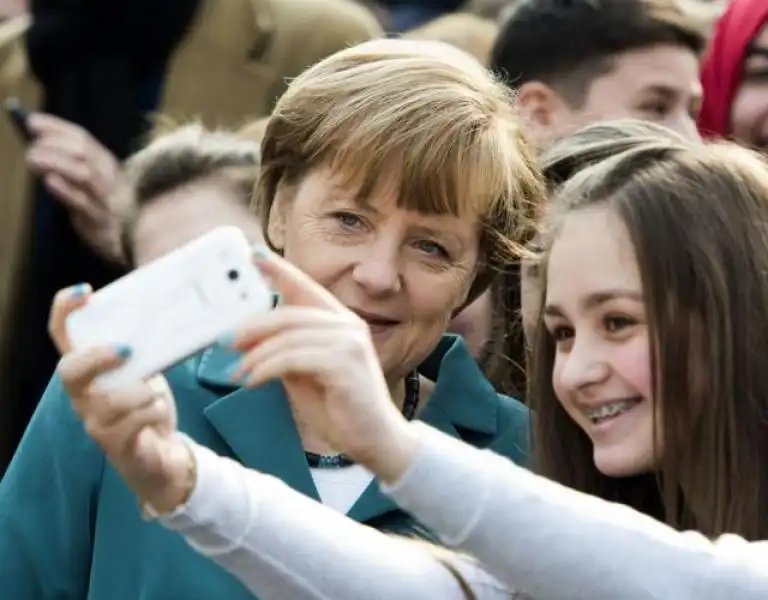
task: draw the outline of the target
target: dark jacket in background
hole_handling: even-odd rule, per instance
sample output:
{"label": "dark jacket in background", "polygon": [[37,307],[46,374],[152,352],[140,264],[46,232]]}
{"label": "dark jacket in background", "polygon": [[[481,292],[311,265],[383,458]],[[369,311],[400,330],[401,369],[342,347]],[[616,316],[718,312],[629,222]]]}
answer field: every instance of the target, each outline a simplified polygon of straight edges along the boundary
{"label": "dark jacket in background", "polygon": [[[120,158],[128,156],[147,129],[144,113],[149,92],[154,88],[159,92],[165,64],[195,15],[200,0],[31,0],[32,24],[26,36],[29,66],[44,90],[43,110],[83,126]],[[41,186],[35,188],[30,244],[18,299],[19,305],[11,337],[10,367],[3,370],[12,378],[3,385],[9,389],[15,413],[10,418],[23,430],[59,358],[46,332],[47,316],[52,298],[58,289],[84,280],[99,288],[121,274],[120,269],[101,260],[74,232],[66,209]]]}
{"label": "dark jacket in background", "polygon": [[462,4],[464,0],[379,0],[378,4],[388,9],[388,23],[393,33],[401,33],[422,25],[435,18],[458,9]]}

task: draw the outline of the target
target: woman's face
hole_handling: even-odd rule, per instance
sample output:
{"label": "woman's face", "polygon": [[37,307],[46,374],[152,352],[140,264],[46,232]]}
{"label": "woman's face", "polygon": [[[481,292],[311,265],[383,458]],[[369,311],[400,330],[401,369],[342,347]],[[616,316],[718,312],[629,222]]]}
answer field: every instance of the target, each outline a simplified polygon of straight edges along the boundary
{"label": "woman's face", "polygon": [[357,197],[357,188],[342,185],[342,180],[326,169],[318,169],[309,174],[296,187],[280,189],[271,212],[268,231],[271,243],[284,252],[285,257],[334,294],[340,301],[367,321],[385,373],[390,380],[401,377],[426,358],[446,329],[453,313],[464,301],[474,277],[478,257],[479,229],[477,220],[449,215],[429,215],[400,208],[396,205],[396,185],[383,184],[365,203]]}
{"label": "woman's face", "polygon": [[596,467],[607,476],[620,477],[646,472],[654,466],[654,404],[652,393],[648,330],[637,263],[627,230],[619,218],[605,206],[599,206],[575,211],[566,217],[561,231],[552,246],[547,273],[547,288],[544,316],[547,330],[556,343],[552,380],[554,391],[566,412],[592,440]]}
{"label": "woman's face", "polygon": [[753,41],[744,60],[742,83],[734,99],[731,115],[731,126],[734,137],[746,144],[768,152],[768,25],[762,29]]}

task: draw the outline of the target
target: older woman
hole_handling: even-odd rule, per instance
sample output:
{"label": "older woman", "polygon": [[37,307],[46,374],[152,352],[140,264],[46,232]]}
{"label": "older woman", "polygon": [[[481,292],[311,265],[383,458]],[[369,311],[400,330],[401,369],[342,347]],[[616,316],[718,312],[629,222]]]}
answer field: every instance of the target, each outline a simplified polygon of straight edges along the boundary
{"label": "older woman", "polygon": [[[509,93],[475,61],[457,49],[438,43],[380,40],[340,52],[298,77],[278,103],[263,140],[258,206],[268,243],[365,323],[373,339],[377,366],[383,376],[365,383],[373,389],[383,385],[399,410],[408,420],[415,416],[453,436],[521,462],[526,459],[527,411],[521,404],[495,393],[459,339],[442,336],[453,314],[487,288],[499,266],[516,249],[515,236],[541,198],[542,188],[533,160],[521,137]],[[237,352],[216,347],[169,370],[161,379],[104,397],[93,396],[78,365],[96,368],[111,351],[99,350],[65,357],[60,376],[53,378],[0,489],[0,576],[13,600],[145,599],[238,600],[252,597],[234,577],[188,548],[181,539],[156,524],[142,522],[136,502],[116,470],[86,434],[71,407],[92,403],[106,407],[130,398],[146,403],[151,414],[158,389],[171,393],[178,402],[178,426],[190,439],[249,467],[273,475],[300,492],[357,521],[385,531],[431,535],[383,495],[372,473],[341,455],[310,425],[315,419],[288,399],[309,392],[301,380],[244,387],[238,377]],[[356,367],[326,344],[325,351],[342,371]],[[328,337],[304,338],[303,343],[327,344]],[[331,340],[343,340],[329,322],[327,332]]]}

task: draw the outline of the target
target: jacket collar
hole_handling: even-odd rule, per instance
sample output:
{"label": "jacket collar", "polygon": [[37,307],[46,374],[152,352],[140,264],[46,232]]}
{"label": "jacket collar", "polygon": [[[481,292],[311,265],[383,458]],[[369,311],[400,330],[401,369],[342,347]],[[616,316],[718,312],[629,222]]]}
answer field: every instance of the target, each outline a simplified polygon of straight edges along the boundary
{"label": "jacket collar", "polygon": [[[229,370],[238,358],[238,354],[219,348],[212,348],[201,354],[196,370],[198,383],[224,394],[204,409],[203,414],[244,465],[279,478],[298,491],[320,500],[308,466],[282,384],[274,382],[256,389],[239,388],[230,379]],[[459,337],[445,335],[418,371],[436,384],[428,404],[421,414],[420,419],[454,437],[460,437],[464,430],[492,438],[498,431],[498,397]],[[365,521],[395,509],[395,505],[381,492],[375,480],[349,511],[349,516],[359,521]]]}

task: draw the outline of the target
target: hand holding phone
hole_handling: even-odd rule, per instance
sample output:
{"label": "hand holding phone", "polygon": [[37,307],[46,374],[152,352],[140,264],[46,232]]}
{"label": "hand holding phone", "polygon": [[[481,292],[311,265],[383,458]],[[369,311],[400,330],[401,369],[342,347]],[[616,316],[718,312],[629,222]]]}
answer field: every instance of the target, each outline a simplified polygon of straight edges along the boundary
{"label": "hand holding phone", "polygon": [[29,128],[28,122],[30,113],[17,98],[12,97],[5,100],[2,106],[5,114],[9,117],[17,132],[26,143],[30,143],[34,138]]}
{"label": "hand holding phone", "polygon": [[66,322],[67,335],[74,352],[95,347],[131,347],[132,354],[120,367],[99,377],[96,382],[100,390],[106,391],[150,377],[211,345],[255,316],[272,309],[273,295],[265,279],[253,263],[252,248],[244,233],[236,227],[220,227],[165,256],[127,275],[93,294],[82,308],[69,315]]}

